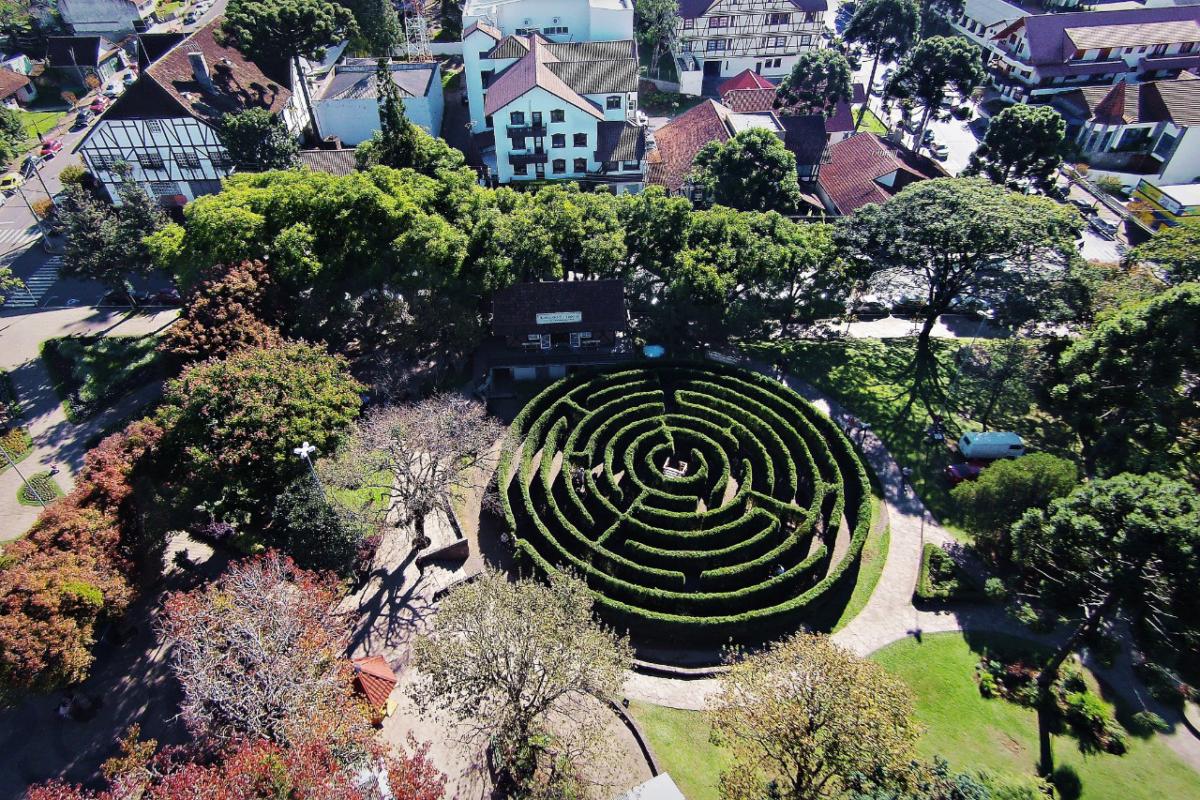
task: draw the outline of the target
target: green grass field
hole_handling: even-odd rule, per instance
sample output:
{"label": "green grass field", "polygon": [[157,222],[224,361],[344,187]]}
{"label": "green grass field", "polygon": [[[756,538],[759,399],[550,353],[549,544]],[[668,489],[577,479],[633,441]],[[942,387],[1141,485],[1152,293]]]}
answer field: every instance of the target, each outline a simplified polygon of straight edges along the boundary
{"label": "green grass field", "polygon": [[[978,770],[1033,776],[1039,751],[1036,711],[1004,700],[982,698],[973,677],[979,653],[961,634],[926,635],[921,643],[909,638],[878,651],[872,658],[902,678],[912,689],[916,698],[916,714],[926,729],[920,744],[922,754],[945,756],[957,771]],[[1156,800],[1196,796],[1200,778],[1159,739],[1139,739],[1130,734],[1128,753],[1120,755],[1082,753],[1076,740],[1068,736],[1053,736],[1055,766],[1072,768],[1081,780],[1084,800]],[[1015,641],[999,637],[982,637],[972,645],[1012,647]]]}
{"label": "green grass field", "polygon": [[[830,632],[837,632],[846,626],[865,606],[879,581],[886,559],[890,541],[890,527],[886,526],[879,533],[873,528],[864,545],[861,557],[858,576],[855,586],[850,598]],[[873,499],[874,513],[879,514],[879,500]]]}
{"label": "green grass field", "polygon": [[44,136],[49,134],[54,127],[69,113],[67,109],[59,110],[31,110],[19,109],[17,113],[27,134],[26,144],[31,147],[38,139],[38,131]]}
{"label": "green grass field", "polygon": [[862,120],[861,126],[858,130],[877,134],[881,136],[888,134],[888,128],[883,122],[871,109],[864,105],[856,109],[856,123],[861,116]]}
{"label": "green grass field", "polygon": [[727,752],[709,742],[709,727],[701,713],[658,706],[635,701],[630,704],[630,713],[642,728],[661,769],[670,775],[688,800],[718,800],[717,784],[720,772],[729,761]]}

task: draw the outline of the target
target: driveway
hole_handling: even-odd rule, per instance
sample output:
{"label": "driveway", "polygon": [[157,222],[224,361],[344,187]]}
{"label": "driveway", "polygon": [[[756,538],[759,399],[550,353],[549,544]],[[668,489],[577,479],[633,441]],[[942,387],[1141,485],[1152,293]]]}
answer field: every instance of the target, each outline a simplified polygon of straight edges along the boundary
{"label": "driveway", "polygon": [[[47,470],[53,463],[62,471],[55,478],[64,491],[72,489],[90,439],[154,399],[161,387],[157,385],[148,385],[125,395],[119,403],[81,424],[73,424],[67,420],[39,353],[41,343],[48,339],[72,334],[139,335],[159,331],[172,323],[178,314],[174,309],[129,316],[116,310],[88,308],[72,308],[15,314],[9,311],[0,315],[0,368],[8,372],[22,407],[22,423],[32,436],[34,448],[31,454],[16,466],[24,476]],[[22,482],[19,473],[10,467],[0,474],[0,543],[23,536],[36,519],[40,508],[18,504],[17,494]]]}

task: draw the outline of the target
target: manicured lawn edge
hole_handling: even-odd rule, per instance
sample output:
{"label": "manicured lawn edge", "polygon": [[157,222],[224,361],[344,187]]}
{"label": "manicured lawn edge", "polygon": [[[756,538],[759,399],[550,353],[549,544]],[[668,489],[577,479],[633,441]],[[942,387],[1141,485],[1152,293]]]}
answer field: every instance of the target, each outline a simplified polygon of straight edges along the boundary
{"label": "manicured lawn edge", "polygon": [[852,594],[841,615],[830,632],[836,633],[845,627],[865,608],[878,584],[887,558],[890,545],[890,525],[883,525],[881,530],[873,529],[866,542],[860,560],[860,571]]}

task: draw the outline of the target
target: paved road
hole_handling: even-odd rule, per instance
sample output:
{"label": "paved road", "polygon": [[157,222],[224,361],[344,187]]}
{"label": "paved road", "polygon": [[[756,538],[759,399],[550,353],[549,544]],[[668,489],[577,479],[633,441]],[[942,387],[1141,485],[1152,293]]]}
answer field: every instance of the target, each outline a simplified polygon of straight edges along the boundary
{"label": "paved road", "polygon": [[[65,491],[71,488],[89,442],[95,435],[152,400],[160,387],[149,385],[126,395],[114,406],[79,425],[68,422],[39,355],[40,344],[47,339],[74,334],[139,335],[159,330],[171,323],[178,313],[173,309],[129,316],[114,309],[71,308],[23,313],[4,312],[0,316],[0,369],[8,370],[22,406],[22,423],[30,433],[34,443],[34,451],[17,466],[25,476],[49,469],[53,463],[62,470],[55,478]],[[25,533],[35,520],[40,509],[19,504],[16,498],[22,481],[16,470],[9,468],[0,474],[0,543],[17,538]]]}

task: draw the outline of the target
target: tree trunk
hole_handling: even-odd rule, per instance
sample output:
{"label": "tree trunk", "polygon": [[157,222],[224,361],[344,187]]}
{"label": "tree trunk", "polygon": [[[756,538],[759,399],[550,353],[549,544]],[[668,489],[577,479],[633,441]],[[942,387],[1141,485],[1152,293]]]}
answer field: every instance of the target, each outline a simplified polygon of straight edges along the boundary
{"label": "tree trunk", "polygon": [[1042,668],[1038,678],[1038,684],[1042,691],[1046,692],[1054,682],[1061,666],[1069,655],[1084,639],[1088,635],[1093,632],[1115,606],[1118,598],[1116,590],[1110,590],[1104,601],[1090,613],[1056,651],[1051,658]]}
{"label": "tree trunk", "polygon": [[[915,136],[916,138],[914,149],[915,152],[919,152],[924,145],[924,136],[929,120],[931,113],[931,108],[927,105],[921,118],[921,123]],[[933,148],[929,148],[931,153]]]}
{"label": "tree trunk", "polygon": [[300,56],[298,54],[293,56],[293,61],[297,74],[298,79],[308,112],[315,146],[319,146],[321,141],[321,137],[316,113],[310,97],[305,75],[302,68]]}
{"label": "tree trunk", "polygon": [[658,63],[661,55],[662,47],[661,42],[657,42],[652,50],[650,59],[649,70],[652,77],[658,77]]}
{"label": "tree trunk", "polygon": [[[866,88],[866,95],[863,107],[864,111],[859,113],[855,121],[853,132],[857,133],[861,124],[863,116],[865,116],[865,109],[869,107],[869,103],[871,96],[875,76],[879,62],[879,57],[876,53]],[[852,114],[854,114],[852,102],[851,105]]]}

